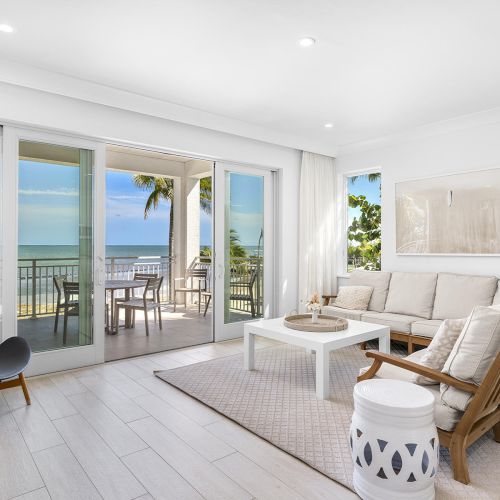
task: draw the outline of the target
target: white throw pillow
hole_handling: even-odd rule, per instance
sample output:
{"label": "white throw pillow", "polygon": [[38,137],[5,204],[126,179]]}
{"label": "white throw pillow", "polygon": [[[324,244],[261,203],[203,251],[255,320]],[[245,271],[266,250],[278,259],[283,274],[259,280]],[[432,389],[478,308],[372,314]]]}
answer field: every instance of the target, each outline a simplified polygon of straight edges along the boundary
{"label": "white throw pillow", "polygon": [[[418,362],[421,365],[440,371],[442,370],[455,344],[467,321],[467,317],[462,319],[447,319],[442,322],[431,342]],[[412,382],[422,385],[427,385],[439,383],[422,375],[414,374]]]}
{"label": "white throw pillow", "polygon": [[340,286],[338,292],[337,297],[334,303],[334,306],[350,310],[367,310],[373,290],[373,287],[367,286]]}
{"label": "white throw pillow", "polygon": [[[492,307],[477,306],[473,311],[452,350],[446,362],[442,372],[460,380],[480,386],[486,374],[499,352],[500,348],[500,310]],[[441,383],[441,400],[444,404],[460,411],[465,411],[473,395]]]}

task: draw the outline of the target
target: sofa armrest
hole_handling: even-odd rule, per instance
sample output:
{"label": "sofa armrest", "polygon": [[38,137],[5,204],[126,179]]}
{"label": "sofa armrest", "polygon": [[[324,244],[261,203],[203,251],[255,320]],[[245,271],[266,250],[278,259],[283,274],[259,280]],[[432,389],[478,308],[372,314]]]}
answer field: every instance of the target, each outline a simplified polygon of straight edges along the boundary
{"label": "sofa armrest", "polygon": [[367,372],[357,378],[358,382],[364,380],[372,378],[377,372],[383,363],[385,362],[406,370],[419,374],[436,381],[466,392],[474,394],[478,391],[479,387],[473,384],[465,382],[450,376],[439,371],[392,355],[383,353],[376,351],[366,351],[366,356],[375,360]]}
{"label": "sofa armrest", "polygon": [[336,295],[322,295],[323,300],[323,304],[324,306],[329,305],[330,301],[330,299],[335,298],[338,296]]}

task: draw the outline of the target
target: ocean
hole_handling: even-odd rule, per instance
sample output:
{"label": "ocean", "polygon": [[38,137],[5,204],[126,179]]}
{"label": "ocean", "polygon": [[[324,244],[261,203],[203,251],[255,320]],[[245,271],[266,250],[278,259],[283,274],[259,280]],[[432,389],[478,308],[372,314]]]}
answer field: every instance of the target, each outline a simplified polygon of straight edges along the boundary
{"label": "ocean", "polygon": [[[36,259],[46,261],[52,261],[60,259],[78,259],[78,246],[66,245],[19,245],[19,259]],[[168,245],[106,245],[106,257],[127,257],[168,256]],[[257,246],[245,246],[248,255],[255,255],[257,252]]]}

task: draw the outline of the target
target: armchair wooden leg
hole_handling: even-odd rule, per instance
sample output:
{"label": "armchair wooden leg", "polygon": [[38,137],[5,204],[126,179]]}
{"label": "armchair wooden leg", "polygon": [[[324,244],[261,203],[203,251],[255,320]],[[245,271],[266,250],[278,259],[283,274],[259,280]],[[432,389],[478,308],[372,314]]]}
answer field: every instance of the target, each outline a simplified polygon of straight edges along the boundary
{"label": "armchair wooden leg", "polygon": [[21,373],[19,374],[19,378],[22,389],[26,402],[27,405],[31,405],[31,402],[27,386],[24,375],[25,374]]}
{"label": "armchair wooden leg", "polygon": [[497,422],[493,428],[494,432],[494,437],[495,441],[500,443],[500,422],[498,422],[498,424]]}
{"label": "armchair wooden leg", "polygon": [[456,437],[452,436],[449,450],[451,458],[453,471],[454,479],[464,484],[469,484],[470,480],[468,470],[467,460],[466,453],[466,447],[464,438],[460,437]]}
{"label": "armchair wooden leg", "polygon": [[408,339],[408,349],[407,347],[408,354],[412,354],[414,351],[414,345],[410,336]]}
{"label": "armchair wooden leg", "polygon": [[367,342],[361,342],[359,345],[361,350],[366,350],[366,348]]}

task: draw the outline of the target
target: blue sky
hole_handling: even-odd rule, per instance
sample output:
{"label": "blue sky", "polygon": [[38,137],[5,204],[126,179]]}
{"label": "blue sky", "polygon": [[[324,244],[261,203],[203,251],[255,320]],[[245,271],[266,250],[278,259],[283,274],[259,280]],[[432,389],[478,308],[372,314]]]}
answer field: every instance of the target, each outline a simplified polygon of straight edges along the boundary
{"label": "blue sky", "polygon": [[[19,245],[78,245],[79,207],[79,170],[75,167],[25,161],[20,161],[19,178]],[[152,211],[148,218],[144,221],[144,207],[149,193],[135,187],[132,180],[133,175],[125,172],[107,171],[106,176],[107,197],[106,202],[106,245],[166,245],[168,241],[169,202],[162,201],[157,210]],[[231,198],[231,226],[238,231],[242,245],[257,245],[262,224],[263,182],[261,177],[236,174],[231,174],[230,184]],[[211,245],[211,216],[201,211],[200,231],[201,245]]]}
{"label": "blue sky", "polygon": [[[350,177],[347,184],[348,194],[361,195],[365,195],[370,203],[380,203],[380,179],[375,182],[369,182],[367,174],[359,177],[353,183]],[[359,208],[348,208],[348,222],[350,225],[354,217],[358,217],[360,213]]]}

